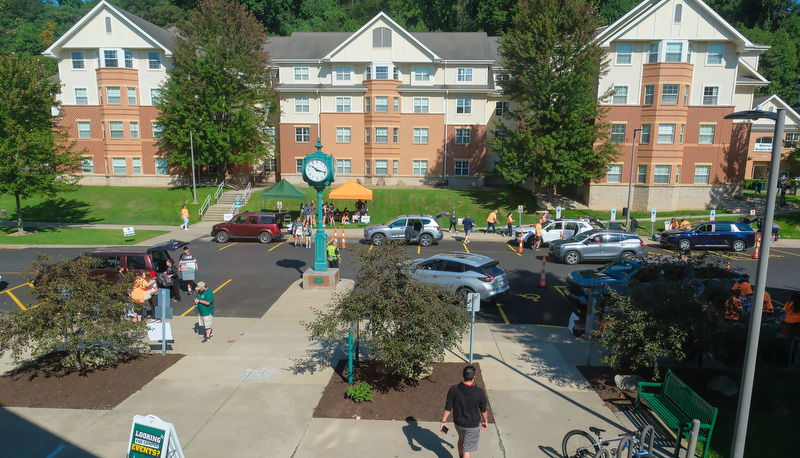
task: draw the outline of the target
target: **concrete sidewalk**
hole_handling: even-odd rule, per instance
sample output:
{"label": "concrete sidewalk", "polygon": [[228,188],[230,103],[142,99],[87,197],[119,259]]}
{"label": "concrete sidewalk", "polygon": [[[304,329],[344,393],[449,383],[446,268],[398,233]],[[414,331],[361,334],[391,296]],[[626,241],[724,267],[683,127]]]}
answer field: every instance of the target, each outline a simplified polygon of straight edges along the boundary
{"label": "concrete sidewalk", "polygon": [[[315,457],[388,456],[456,456],[455,434],[440,435],[437,422],[375,421],[313,418],[314,409],[333,372],[335,361],[346,357],[344,341],[328,346],[309,341],[301,322],[313,319],[311,304],[326,304],[333,293],[303,290],[300,280],[292,284],[261,319],[215,318],[213,341],[203,344],[195,329],[195,317],[177,317],[171,321],[175,340],[170,351],[187,355],[138,392],[108,412],[59,409],[3,408],[0,412],[0,429],[5,437],[26,438],[20,442],[4,441],[4,456],[120,456],[125,452],[133,416],[152,414],[174,424],[187,457],[238,456]],[[618,431],[635,428],[636,419],[614,415],[597,396],[574,366],[587,363],[590,352],[585,341],[573,338],[567,329],[532,325],[475,324],[474,359],[479,362],[495,421],[481,436],[478,457],[559,456],[563,436],[568,430],[595,426],[607,429],[606,437],[613,439]],[[446,361],[467,363],[469,357],[464,352],[448,353]],[[345,291],[353,283],[344,279],[337,290]],[[470,339],[467,334],[461,347],[468,352]]]}

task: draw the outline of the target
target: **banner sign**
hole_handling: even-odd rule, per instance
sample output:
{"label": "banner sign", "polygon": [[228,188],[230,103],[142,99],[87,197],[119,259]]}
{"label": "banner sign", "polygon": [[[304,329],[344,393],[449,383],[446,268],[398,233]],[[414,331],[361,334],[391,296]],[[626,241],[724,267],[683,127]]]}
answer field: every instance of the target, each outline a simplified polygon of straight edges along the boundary
{"label": "banner sign", "polygon": [[178,458],[185,458],[176,433],[172,424],[164,421],[153,415],[143,416],[139,415],[135,415],[133,421],[131,432],[131,437],[126,457],[130,458],[161,457],[166,456]]}

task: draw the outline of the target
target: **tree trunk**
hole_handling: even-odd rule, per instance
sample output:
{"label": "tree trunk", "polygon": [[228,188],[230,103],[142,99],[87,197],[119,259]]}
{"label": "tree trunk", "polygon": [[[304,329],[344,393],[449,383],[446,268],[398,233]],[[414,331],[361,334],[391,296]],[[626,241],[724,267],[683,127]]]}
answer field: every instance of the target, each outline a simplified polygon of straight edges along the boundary
{"label": "tree trunk", "polygon": [[22,222],[21,203],[20,194],[19,192],[15,192],[16,203],[17,207],[17,216],[18,232],[20,233],[24,232]]}

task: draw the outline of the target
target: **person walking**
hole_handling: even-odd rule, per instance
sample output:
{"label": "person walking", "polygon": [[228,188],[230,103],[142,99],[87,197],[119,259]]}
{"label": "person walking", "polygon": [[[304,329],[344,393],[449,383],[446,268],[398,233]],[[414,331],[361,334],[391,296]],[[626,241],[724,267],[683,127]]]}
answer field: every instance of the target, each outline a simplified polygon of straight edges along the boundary
{"label": "person walking", "polygon": [[477,451],[480,431],[488,428],[487,400],[485,391],[475,384],[476,368],[471,365],[463,369],[463,382],[452,386],[448,391],[440,429],[444,434],[447,430],[446,421],[452,412],[453,420],[458,436],[458,449],[459,457],[471,458],[471,453]]}
{"label": "person walking", "polygon": [[[178,261],[190,260],[194,259],[190,253],[188,245],[183,247],[183,252],[180,257]],[[188,296],[192,294],[194,281],[192,280],[186,280],[185,282]],[[197,262],[195,259],[195,267],[197,270]]]}
{"label": "person walking", "polygon": [[175,260],[171,258],[166,261],[167,269],[167,274],[169,281],[167,284],[171,291],[172,297],[172,302],[181,302],[180,287],[179,273],[178,266],[175,265]]}
{"label": "person walking", "polygon": [[508,236],[512,236],[514,235],[513,228],[514,219],[513,218],[513,212],[509,212],[507,215],[507,234]]}
{"label": "person walking", "polygon": [[205,282],[201,281],[197,283],[198,294],[194,301],[197,309],[199,325],[205,329],[203,343],[209,342],[213,335],[212,322],[214,310],[214,294],[207,286]]}
{"label": "person walking", "polygon": [[762,197],[762,193],[763,183],[760,179],[755,181],[755,196]]}
{"label": "person walking", "polygon": [[328,266],[332,268],[338,268],[341,260],[341,255],[338,246],[338,242],[336,238],[334,238],[331,244],[327,246],[327,254]]}
{"label": "person walking", "polygon": [[453,209],[449,216],[450,225],[448,230],[453,233],[458,233],[457,228],[458,223],[458,219],[456,213],[457,212]]}
{"label": "person walking", "polygon": [[183,224],[179,227],[184,230],[188,230],[189,220],[189,211],[186,204],[183,204],[182,208],[181,209],[181,217],[183,220]]}
{"label": "person walking", "polygon": [[496,234],[496,223],[498,222],[497,215],[498,210],[493,210],[489,215],[487,218],[487,228],[485,232],[487,235],[490,229],[492,232]]}
{"label": "person walking", "polygon": [[782,208],[783,207],[787,205],[786,194],[787,186],[784,182],[783,186],[781,186],[780,191],[780,197],[779,204]]}
{"label": "person walking", "polygon": [[542,240],[543,235],[542,234],[542,220],[540,219],[535,225],[535,240],[534,244],[532,248],[536,250],[537,251],[539,251]]}
{"label": "person walking", "polygon": [[467,213],[462,221],[464,227],[465,235],[463,242],[465,244],[469,243],[469,237],[475,225],[474,221],[470,217]]}

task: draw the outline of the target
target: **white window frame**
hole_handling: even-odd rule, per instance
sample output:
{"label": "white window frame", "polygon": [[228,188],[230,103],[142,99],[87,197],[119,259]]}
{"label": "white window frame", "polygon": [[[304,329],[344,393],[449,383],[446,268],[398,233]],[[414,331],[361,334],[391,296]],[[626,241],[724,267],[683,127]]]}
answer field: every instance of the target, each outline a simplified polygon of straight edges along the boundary
{"label": "white window frame", "polygon": [[413,144],[428,144],[428,128],[413,128]]}
{"label": "white window frame", "polygon": [[[388,64],[376,64],[374,67],[374,79],[383,80],[390,80],[390,70],[392,66]],[[385,75],[385,77],[382,76]],[[385,67],[385,72],[384,70]]]}
{"label": "white window frame", "polygon": [[120,121],[109,121],[109,139],[124,139],[124,122]]}
{"label": "white window frame", "polygon": [[617,86],[616,84],[613,88],[614,94],[612,100],[612,104],[617,105],[626,105],[628,98],[628,85],[623,85]]}
{"label": "white window frame", "polygon": [[389,139],[389,134],[388,127],[375,127],[375,143],[388,143]]}
{"label": "white window frame", "polygon": [[394,126],[392,135],[393,141],[393,143],[399,143],[399,128]]}
{"label": "white window frame", "polygon": [[374,109],[375,113],[389,113],[389,96],[375,96],[375,104]]}
{"label": "white window frame", "polygon": [[83,51],[71,51],[71,68],[74,70],[81,70],[85,69],[85,56]]}
{"label": "white window frame", "polygon": [[[107,104],[112,105],[121,105],[121,87],[106,87],[106,100]],[[114,94],[116,95],[111,95]]]}
{"label": "white window frame", "polygon": [[155,158],[154,162],[155,168],[155,175],[169,175],[169,169],[168,160],[165,158]]}
{"label": "white window frame", "polygon": [[351,159],[336,159],[336,170],[337,174],[351,174]]}
{"label": "white window frame", "polygon": [[510,111],[510,101],[498,101],[496,102],[495,111],[495,115],[498,116],[502,116]]}
{"label": "white window frame", "polygon": [[295,127],[295,143],[310,143],[310,127]]}
{"label": "white window frame", "polygon": [[[78,105],[88,105],[88,89],[86,88],[76,88],[74,89],[75,97],[75,104]],[[83,91],[83,95],[79,95],[79,91]]]}
{"label": "white window frame", "polygon": [[160,100],[160,88],[150,88],[150,93],[151,105],[156,105]]}
{"label": "white window frame", "polygon": [[395,159],[394,161],[393,159],[392,174],[394,175],[398,175],[399,173],[399,160]]}
{"label": "white window frame", "polygon": [[351,112],[351,97],[338,97],[338,95],[335,99],[336,108],[336,112]]}
{"label": "white window frame", "polygon": [[414,82],[431,82],[433,78],[433,74],[430,67],[414,67]]}
{"label": "white window frame", "polygon": [[705,165],[695,165],[694,184],[709,184],[710,180],[711,165]]}
{"label": "white window frame", "polygon": [[674,144],[675,136],[676,124],[668,123],[658,124],[658,131],[657,144]]}
{"label": "white window frame", "polygon": [[454,176],[469,176],[469,160],[454,160]]}
{"label": "white window frame", "polygon": [[608,164],[607,168],[606,181],[608,183],[621,183],[622,175],[622,164]]}
{"label": "white window frame", "polygon": [[660,43],[650,43],[648,46],[648,63],[657,63],[659,60],[659,52],[661,48]]}
{"label": "white window frame", "polygon": [[423,176],[428,174],[428,160],[412,160],[412,175]]}
{"label": "white window frame", "polygon": [[715,135],[715,125],[711,124],[701,124],[699,127],[699,133],[698,144],[713,144]]}
{"label": "white window frame", "polygon": [[352,69],[349,67],[345,67],[339,66],[334,68],[334,81],[339,82],[350,82],[351,80]]}
{"label": "white window frame", "polygon": [[637,183],[647,183],[647,170],[648,166],[645,164],[641,164],[637,166]]}
{"label": "white window frame", "polygon": [[148,69],[153,70],[160,70],[162,67],[162,61],[160,52],[148,51]]}
{"label": "white window frame", "polygon": [[628,43],[620,43],[616,45],[616,54],[615,65],[631,65],[632,61],[633,45]]}
{"label": "white window frame", "polygon": [[86,139],[91,138],[91,125],[90,121],[77,121],[78,137],[80,139]]}
{"label": "white window frame", "polygon": [[153,138],[155,139],[159,139],[163,138],[163,127],[158,124],[159,123],[153,122],[152,121]]}
{"label": "white window frame", "polygon": [[294,110],[295,113],[310,113],[310,97],[295,97]]}
{"label": "white window frame", "polygon": [[644,88],[644,94],[643,105],[653,105],[654,101],[655,85],[646,85]]}
{"label": "white window frame", "polygon": [[85,174],[94,174],[94,162],[93,157],[86,157],[86,156],[81,158],[82,168],[82,173]]}
{"label": "white window frame", "polygon": [[710,106],[719,104],[719,86],[703,86],[703,92],[702,105],[708,105]]}
{"label": "white window frame", "polygon": [[[662,84],[661,103],[663,105],[677,105],[680,93],[680,84]],[[673,86],[675,89],[674,94],[672,90]],[[668,93],[667,88],[671,89]],[[672,100],[674,96],[674,101]]]}
{"label": "white window frame", "polygon": [[309,67],[294,67],[293,73],[294,81],[310,81],[310,71]]}
{"label": "white window frame", "polygon": [[625,139],[626,129],[626,124],[617,123],[611,124],[610,128],[609,137],[609,142],[614,143],[624,143]]}
{"label": "white window frame", "polygon": [[429,98],[425,97],[416,97],[413,99],[414,109],[414,113],[429,113],[429,106],[430,102]]}
{"label": "white window frame", "polygon": [[129,126],[130,138],[133,139],[139,139],[139,123],[137,122],[129,122]]}
{"label": "white window frame", "polygon": [[472,102],[472,98],[457,98],[456,105],[456,114],[471,114]]}
{"label": "white window frame", "polygon": [[[114,49],[102,48],[99,50],[100,60],[103,68],[119,68],[119,56],[121,49],[114,48]],[[116,65],[107,65],[113,61],[116,61]]]}
{"label": "white window frame", "polygon": [[124,58],[124,67],[127,68],[134,68],[134,57],[133,52],[128,50],[124,50],[123,52]]}
{"label": "white window frame", "polygon": [[457,82],[473,82],[473,68],[457,68]]}
{"label": "white window frame", "polygon": [[651,125],[649,124],[643,124],[641,128],[641,130],[640,143],[645,144],[649,144],[651,140]]}
{"label": "white window frame", "polygon": [[126,158],[112,158],[112,174],[117,175],[127,175],[127,163]]}
{"label": "white window frame", "polygon": [[455,144],[466,145],[470,144],[471,138],[471,128],[456,128],[455,131]]}
{"label": "white window frame", "polygon": [[[670,184],[671,176],[671,165],[654,165],[654,177],[653,184]],[[664,181],[664,177],[666,177],[666,181]]]}
{"label": "white window frame", "polygon": [[378,175],[388,175],[388,160],[386,159],[375,159],[375,174]]}
{"label": "white window frame", "polygon": [[712,43],[707,45],[706,66],[719,66],[723,65],[723,57],[725,45],[721,44]]}
{"label": "white window frame", "polygon": [[301,174],[302,174],[303,170],[303,158],[296,158],[295,164],[296,166],[296,173]]}
{"label": "white window frame", "polygon": [[128,105],[136,105],[137,103],[137,91],[135,87],[127,87],[126,90],[127,99]]}
{"label": "white window frame", "polygon": [[[667,41],[664,48],[664,59],[663,61],[668,63],[683,62],[684,60],[684,42]],[[679,56],[675,61],[675,55]],[[679,48],[676,52],[675,47]]]}
{"label": "white window frame", "polygon": [[336,143],[351,143],[351,127],[336,127]]}
{"label": "white window frame", "polygon": [[371,175],[371,163],[369,159],[365,160],[365,175]]}
{"label": "white window frame", "polygon": [[134,175],[138,175],[142,174],[142,169],[141,158],[131,158],[132,160],[132,174]]}
{"label": "white window frame", "polygon": [[369,127],[365,127],[365,144],[367,144],[371,142],[371,128]]}

